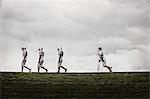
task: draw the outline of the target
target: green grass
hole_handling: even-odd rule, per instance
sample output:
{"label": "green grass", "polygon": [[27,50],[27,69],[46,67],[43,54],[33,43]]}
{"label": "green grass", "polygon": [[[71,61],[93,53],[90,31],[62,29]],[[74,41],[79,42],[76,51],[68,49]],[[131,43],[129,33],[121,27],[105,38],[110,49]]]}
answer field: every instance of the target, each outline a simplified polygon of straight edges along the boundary
{"label": "green grass", "polygon": [[149,88],[150,84],[149,80],[150,78],[150,74],[149,72],[133,73],[85,73],[69,73],[65,74],[47,73],[49,74],[41,73],[25,73],[13,72],[11,73],[3,72],[1,73],[0,74],[0,81],[1,95],[0,93],[1,98],[31,98],[143,98],[149,98]]}

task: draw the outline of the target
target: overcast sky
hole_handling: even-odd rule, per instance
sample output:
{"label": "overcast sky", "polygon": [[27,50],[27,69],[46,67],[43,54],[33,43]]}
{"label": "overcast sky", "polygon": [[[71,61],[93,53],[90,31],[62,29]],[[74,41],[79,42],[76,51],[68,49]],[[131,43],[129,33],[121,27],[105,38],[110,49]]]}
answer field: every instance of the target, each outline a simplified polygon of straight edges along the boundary
{"label": "overcast sky", "polygon": [[[57,71],[57,47],[62,46],[64,50],[64,66],[67,67],[69,72],[95,72],[97,69],[97,48],[101,46],[107,61],[107,64],[113,67],[113,71],[144,71],[142,70],[150,71],[150,33],[150,0],[1,0],[0,5],[0,71],[20,71],[21,69],[22,54],[21,47],[25,45],[28,51],[28,55],[27,66],[33,69],[33,71],[37,71],[38,53],[38,48],[43,46],[45,54],[45,59],[44,66],[49,69],[50,72],[54,72]],[[101,66],[100,71],[104,72],[109,71]]]}

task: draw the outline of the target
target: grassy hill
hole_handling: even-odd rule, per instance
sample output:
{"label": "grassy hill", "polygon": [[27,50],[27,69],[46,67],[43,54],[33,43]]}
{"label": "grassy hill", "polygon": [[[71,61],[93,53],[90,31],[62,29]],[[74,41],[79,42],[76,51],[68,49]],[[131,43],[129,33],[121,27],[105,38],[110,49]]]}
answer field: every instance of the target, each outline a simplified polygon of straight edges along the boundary
{"label": "grassy hill", "polygon": [[64,73],[60,74],[52,73],[44,74],[46,73],[30,73],[10,72],[1,72],[0,75],[0,94],[1,98],[12,98],[10,99],[17,98],[19,99],[24,98],[143,98],[149,98],[150,80],[150,72],[142,72],[138,73],[138,72],[133,73],[135,72],[125,73],[127,72],[119,73],[68,73],[64,74]]}

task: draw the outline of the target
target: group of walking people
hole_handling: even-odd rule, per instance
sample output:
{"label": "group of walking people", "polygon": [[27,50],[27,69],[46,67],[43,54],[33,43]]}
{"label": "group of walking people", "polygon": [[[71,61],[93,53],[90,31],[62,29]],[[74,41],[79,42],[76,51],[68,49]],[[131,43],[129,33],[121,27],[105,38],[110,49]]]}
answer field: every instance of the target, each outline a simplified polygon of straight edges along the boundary
{"label": "group of walking people", "polygon": [[[111,67],[107,65],[106,64],[106,60],[103,54],[102,49],[100,46],[98,49],[98,55],[99,61],[98,59],[98,64],[97,73],[99,71],[100,63],[102,63],[103,67],[106,67],[111,73],[112,71],[112,67]],[[57,73],[60,73],[60,68],[64,69],[65,72],[67,72],[67,68],[66,68],[63,66],[62,65],[64,53],[62,47],[61,47],[57,49],[58,53],[58,69]],[[48,70],[49,69],[47,69],[43,66],[44,60],[44,53],[43,48],[39,48],[39,58],[37,68],[38,66],[38,71],[39,73],[41,68],[45,70],[47,74]],[[31,72],[31,68],[27,67],[26,65],[28,53],[26,47],[24,47],[22,48],[23,54],[23,58],[21,68],[22,66],[22,73],[24,69],[25,68],[29,70],[29,72]]]}
{"label": "group of walking people", "polygon": [[[48,72],[48,68],[47,70],[43,65],[44,61],[44,53],[43,48],[39,48],[39,56],[38,63],[37,68],[38,66],[38,71],[39,73],[41,68],[45,70],[47,72]],[[60,68],[64,69],[65,71],[66,72],[67,72],[67,68],[63,67],[62,64],[63,60],[63,56],[64,52],[63,52],[62,48],[59,48],[57,49],[58,53],[58,72],[57,70],[58,74],[60,72]],[[24,47],[22,48],[23,54],[23,58],[21,68],[22,66],[22,73],[24,69],[24,68],[28,69],[30,73],[31,71],[31,69],[30,68],[26,66],[27,58],[28,53],[26,47]]]}

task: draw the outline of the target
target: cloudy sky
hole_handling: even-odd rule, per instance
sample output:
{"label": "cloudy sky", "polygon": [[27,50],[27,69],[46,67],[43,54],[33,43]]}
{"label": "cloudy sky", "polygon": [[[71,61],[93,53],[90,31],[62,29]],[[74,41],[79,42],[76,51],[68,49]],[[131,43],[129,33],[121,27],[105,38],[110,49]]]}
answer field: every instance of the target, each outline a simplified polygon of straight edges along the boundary
{"label": "cloudy sky", "polygon": [[[45,52],[45,61],[44,66],[49,69],[50,72],[54,72],[57,71],[57,47],[62,46],[64,50],[64,66],[67,67],[69,72],[95,72],[97,68],[97,48],[101,46],[107,60],[107,64],[113,67],[113,71],[150,71],[150,35],[149,37],[150,29],[150,0],[1,0],[0,3],[0,71],[21,71],[21,66],[22,54],[21,47],[26,45],[28,52],[28,57],[27,64],[33,71],[37,71],[38,51],[38,47],[43,47]],[[109,71],[101,66],[100,69],[103,73]]]}

